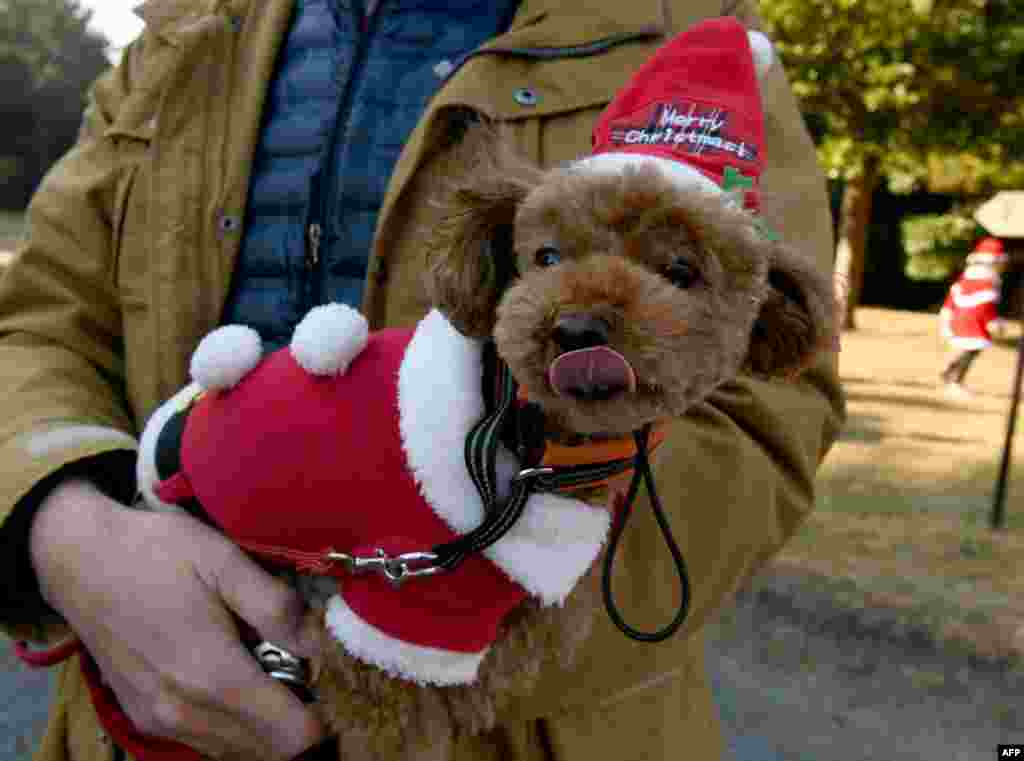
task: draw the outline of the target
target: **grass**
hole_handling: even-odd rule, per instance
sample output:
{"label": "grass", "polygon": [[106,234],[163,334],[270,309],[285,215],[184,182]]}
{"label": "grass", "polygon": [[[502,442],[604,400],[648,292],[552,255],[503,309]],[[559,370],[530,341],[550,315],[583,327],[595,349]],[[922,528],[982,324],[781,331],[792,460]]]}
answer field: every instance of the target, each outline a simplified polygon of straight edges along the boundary
{"label": "grass", "polygon": [[[1014,657],[1024,654],[1024,477],[1019,466],[1010,468],[1005,528],[994,532],[988,524],[1004,436],[1016,353],[1010,340],[983,353],[967,378],[977,395],[968,401],[949,401],[935,382],[943,358],[931,315],[861,309],[861,329],[845,335],[839,368],[848,392],[849,424],[821,471],[817,509],[777,560],[778,566],[812,575],[840,604],[872,614],[883,609],[907,624],[927,631],[933,637],[986,657]],[[1023,421],[1013,443],[1017,461],[1024,456]]]}

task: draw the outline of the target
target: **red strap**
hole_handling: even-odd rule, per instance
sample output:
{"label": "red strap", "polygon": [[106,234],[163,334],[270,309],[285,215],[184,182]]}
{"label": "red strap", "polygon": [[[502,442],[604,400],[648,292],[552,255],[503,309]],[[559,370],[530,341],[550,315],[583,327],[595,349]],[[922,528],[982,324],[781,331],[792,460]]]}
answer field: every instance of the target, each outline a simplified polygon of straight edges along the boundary
{"label": "red strap", "polygon": [[103,683],[98,667],[88,653],[83,651],[81,659],[81,668],[97,715],[104,729],[116,745],[139,761],[201,761],[202,757],[199,753],[183,744],[173,741],[141,734],[121,707],[112,690]]}
{"label": "red strap", "polygon": [[73,635],[71,638],[52,648],[41,650],[33,648],[24,640],[16,641],[13,649],[16,656],[27,665],[32,668],[44,668],[51,667],[66,660],[82,650],[82,643]]}
{"label": "red strap", "polygon": [[184,472],[180,471],[172,476],[154,485],[154,493],[162,502],[170,504],[178,504],[194,497],[195,493],[190,482]]}
{"label": "red strap", "polygon": [[331,547],[319,552],[310,552],[240,540],[236,543],[242,548],[269,561],[282,562],[294,568],[301,573],[308,573],[316,575],[331,575],[340,576],[342,570],[339,565],[326,556],[332,551]]}

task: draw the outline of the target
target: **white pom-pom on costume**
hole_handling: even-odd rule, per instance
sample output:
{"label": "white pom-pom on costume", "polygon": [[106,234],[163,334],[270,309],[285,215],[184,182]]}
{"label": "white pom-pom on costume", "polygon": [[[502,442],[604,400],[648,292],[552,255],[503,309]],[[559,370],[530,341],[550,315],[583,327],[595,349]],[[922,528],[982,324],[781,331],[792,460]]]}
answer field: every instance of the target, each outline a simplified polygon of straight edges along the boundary
{"label": "white pom-pom on costume", "polygon": [[762,79],[773,64],[775,59],[773,45],[767,36],[760,32],[748,30],[748,38],[753,54],[755,68],[758,78]]}
{"label": "white pom-pom on costume", "polygon": [[290,346],[291,352],[298,363],[308,372],[315,375],[336,375],[344,373],[351,362],[367,345],[369,330],[367,321],[359,312],[344,304],[334,303],[314,308],[304,317],[295,330]]}
{"label": "white pom-pom on costume", "polygon": [[261,338],[257,332],[251,328],[240,325],[228,325],[213,331],[202,340],[192,356],[190,367],[190,373],[193,380],[204,389],[225,389],[233,387],[261,361],[263,349]]}

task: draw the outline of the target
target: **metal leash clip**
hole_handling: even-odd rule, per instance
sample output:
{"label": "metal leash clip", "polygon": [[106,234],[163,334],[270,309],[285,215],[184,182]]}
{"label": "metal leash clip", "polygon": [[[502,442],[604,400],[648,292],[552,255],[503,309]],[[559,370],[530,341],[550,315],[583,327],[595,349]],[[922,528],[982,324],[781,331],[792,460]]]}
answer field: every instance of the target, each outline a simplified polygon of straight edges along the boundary
{"label": "metal leash clip", "polygon": [[330,551],[325,556],[328,561],[341,563],[351,574],[376,573],[382,574],[391,585],[397,588],[410,578],[429,576],[442,572],[444,568],[435,564],[439,558],[437,554],[432,552],[411,552],[389,557],[382,549],[377,549],[374,557],[356,557],[345,553]]}
{"label": "metal leash clip", "polygon": [[521,482],[536,480],[540,489],[548,489],[550,486],[546,479],[555,473],[555,469],[551,467],[535,467],[523,469],[510,479],[513,487]]}

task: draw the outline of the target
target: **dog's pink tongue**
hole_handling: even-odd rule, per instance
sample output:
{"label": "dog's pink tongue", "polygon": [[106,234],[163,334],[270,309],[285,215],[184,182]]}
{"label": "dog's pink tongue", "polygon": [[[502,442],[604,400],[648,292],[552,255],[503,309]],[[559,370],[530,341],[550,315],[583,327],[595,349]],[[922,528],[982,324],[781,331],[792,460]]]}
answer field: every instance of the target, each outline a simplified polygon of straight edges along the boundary
{"label": "dog's pink tongue", "polygon": [[619,353],[605,346],[598,346],[571,351],[558,356],[549,367],[548,374],[549,383],[558,394],[580,399],[595,400],[607,399],[622,391],[633,391],[637,388],[635,372],[627,360]]}

